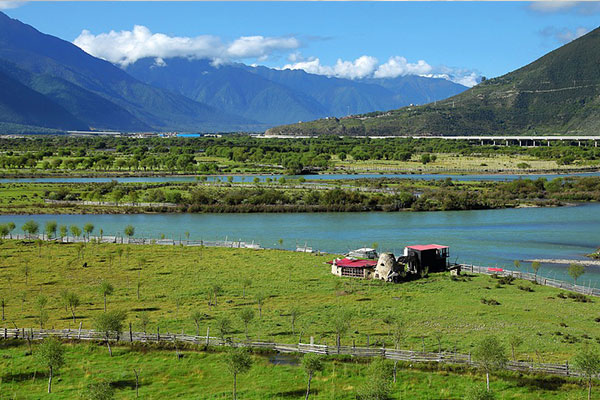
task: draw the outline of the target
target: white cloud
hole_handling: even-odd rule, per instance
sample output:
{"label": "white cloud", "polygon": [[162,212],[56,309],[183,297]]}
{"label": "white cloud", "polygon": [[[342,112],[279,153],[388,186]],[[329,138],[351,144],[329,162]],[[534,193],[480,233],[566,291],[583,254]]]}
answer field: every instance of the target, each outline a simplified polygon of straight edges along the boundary
{"label": "white cloud", "polygon": [[27,3],[25,2],[27,1],[15,0],[0,0],[0,10],[12,9],[17,8]]}
{"label": "white cloud", "polygon": [[364,55],[352,61],[345,61],[339,58],[334,65],[323,65],[318,57],[306,59],[299,53],[295,53],[289,57],[290,61],[299,60],[284,66],[280,69],[288,69],[303,70],[309,73],[334,77],[351,79],[372,78],[395,78],[399,76],[413,75],[429,77],[441,78],[470,87],[476,85],[480,79],[480,75],[475,71],[462,69],[450,68],[445,66],[433,67],[424,60],[420,60],[415,63],[410,63],[403,57],[398,56],[390,57],[387,62],[379,65],[376,58]]}
{"label": "white cloud", "polygon": [[[270,55],[276,52],[297,49],[301,44],[298,39],[291,37],[274,37],[252,36],[241,37],[229,43],[225,43],[218,37],[210,35],[204,35],[193,37],[186,37],[170,36],[160,33],[153,33],[145,26],[135,25],[132,31],[112,31],[95,35],[87,30],[83,30],[73,43],[90,54],[122,66],[126,66],[142,58],[149,57],[159,59],[164,63],[164,58],[174,57],[207,58],[213,59],[217,63],[230,60],[253,58],[264,60]],[[157,62],[158,66],[162,62]]]}
{"label": "white cloud", "polygon": [[[352,61],[346,61],[339,58],[333,66],[322,65],[319,58],[312,58],[307,60],[285,65],[282,69],[288,69],[303,70],[309,73],[349,79],[358,79],[368,77],[372,75],[377,65],[377,59],[373,57],[364,55]],[[298,55],[294,55],[295,58],[302,57]]]}
{"label": "white cloud", "polygon": [[578,27],[574,29],[564,28],[562,29],[554,27],[547,27],[540,32],[542,36],[549,37],[554,39],[562,44],[565,44],[586,34],[590,31],[587,27]]}
{"label": "white cloud", "polygon": [[582,15],[592,15],[600,12],[600,3],[597,1],[533,1],[528,6],[529,9],[535,12],[543,14],[564,13],[569,13],[573,12]]}
{"label": "white cloud", "polygon": [[416,63],[409,63],[405,57],[395,56],[390,58],[387,62],[379,66],[374,73],[374,78],[393,78],[406,75],[422,75],[431,73],[433,69],[430,65],[423,60],[420,60]]}

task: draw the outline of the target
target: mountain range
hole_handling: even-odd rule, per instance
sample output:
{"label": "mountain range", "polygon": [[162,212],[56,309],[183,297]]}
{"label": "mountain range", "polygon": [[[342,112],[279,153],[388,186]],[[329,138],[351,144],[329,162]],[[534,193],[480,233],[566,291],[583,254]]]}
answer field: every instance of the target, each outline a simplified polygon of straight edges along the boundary
{"label": "mountain range", "polygon": [[280,70],[263,67],[253,67],[238,63],[215,65],[209,60],[173,58],[157,63],[155,59],[142,59],[123,69],[86,53],[71,43],[43,33],[0,12],[0,127],[4,133],[17,132],[43,132],[55,130],[178,131],[260,131],[271,126],[326,117],[362,113],[443,99],[464,91],[467,87],[442,79],[407,76],[390,79],[351,80],[314,75],[298,70]]}
{"label": "mountain range", "polygon": [[597,135],[600,130],[600,27],[549,53],[528,65],[502,76],[484,81],[470,89],[444,100],[420,106],[411,106],[394,110],[353,116],[341,119],[325,119],[304,123],[276,127],[268,130],[266,134],[281,135],[322,135],[326,134],[382,136],[388,135],[458,135],[499,134],[566,134]]}

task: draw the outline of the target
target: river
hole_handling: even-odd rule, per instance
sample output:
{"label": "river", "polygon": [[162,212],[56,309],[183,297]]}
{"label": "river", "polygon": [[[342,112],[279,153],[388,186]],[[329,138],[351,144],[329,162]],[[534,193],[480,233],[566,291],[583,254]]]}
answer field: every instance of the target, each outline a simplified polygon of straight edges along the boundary
{"label": "river", "polygon": [[[279,247],[278,240],[283,239],[283,248],[290,249],[306,244],[316,250],[339,253],[377,243],[380,251],[391,251],[399,255],[405,245],[433,243],[450,245],[451,261],[487,266],[512,267],[514,260],[538,259],[580,259],[600,246],[600,203],[568,207],[435,212],[357,213],[220,214],[153,214],[117,215],[0,215],[0,224],[13,221],[19,231],[24,222],[30,219],[37,220],[42,228],[46,220],[55,220],[60,224],[81,226],[88,222],[94,223],[97,232],[101,227],[106,235],[122,234],[124,227],[130,223],[136,228],[136,236],[158,238],[163,234],[168,238],[180,239],[189,231],[191,240],[239,240],[258,243],[264,247]],[[569,279],[564,265],[543,264],[540,273],[545,276],[565,280]],[[600,287],[600,267],[587,267],[587,271],[580,281]],[[530,271],[529,264],[522,261],[522,271]]]}

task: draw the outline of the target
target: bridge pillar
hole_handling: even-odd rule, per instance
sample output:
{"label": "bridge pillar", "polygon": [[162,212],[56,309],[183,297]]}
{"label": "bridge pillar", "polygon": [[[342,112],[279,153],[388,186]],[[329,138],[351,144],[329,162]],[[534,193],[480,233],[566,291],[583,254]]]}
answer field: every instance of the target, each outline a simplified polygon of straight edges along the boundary
{"label": "bridge pillar", "polygon": [[547,141],[547,146],[550,147],[550,140]]}
{"label": "bridge pillar", "polygon": [[522,146],[522,142],[523,141],[519,140],[519,146]]}
{"label": "bridge pillar", "polygon": [[578,147],[581,147],[581,141],[578,140]]}
{"label": "bridge pillar", "polygon": [[508,140],[507,139],[505,145],[508,146],[509,144]]}

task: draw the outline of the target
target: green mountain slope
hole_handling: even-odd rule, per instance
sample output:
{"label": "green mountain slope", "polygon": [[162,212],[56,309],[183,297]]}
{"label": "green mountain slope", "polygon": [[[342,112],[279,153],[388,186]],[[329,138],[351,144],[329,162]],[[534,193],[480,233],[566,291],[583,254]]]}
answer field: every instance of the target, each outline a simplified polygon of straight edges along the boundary
{"label": "green mountain slope", "polygon": [[251,129],[257,125],[255,121],[227,113],[205,104],[200,103],[179,94],[145,84],[127,74],[119,68],[106,61],[93,57],[74,45],[58,38],[41,33],[32,27],[15,20],[0,12],[0,59],[29,73],[35,78],[22,82],[25,86],[29,86],[46,94],[75,115],[85,117],[87,125],[123,130],[137,130],[142,129],[163,130],[203,131]]}
{"label": "green mountain slope", "polygon": [[36,127],[44,127],[58,129],[86,129],[87,125],[75,117],[62,107],[55,103],[44,95],[30,89],[0,70],[0,118],[0,122],[8,124],[13,124],[21,126],[28,125]]}
{"label": "green mountain slope", "polygon": [[345,135],[467,135],[490,134],[576,134],[591,135],[600,133],[600,27],[584,36],[549,53],[531,64],[500,77],[488,80],[458,95],[436,103],[384,112],[357,115],[350,118],[321,120],[272,128],[266,133],[289,135],[297,134],[306,135],[336,134]]}

